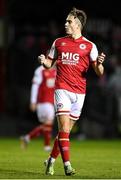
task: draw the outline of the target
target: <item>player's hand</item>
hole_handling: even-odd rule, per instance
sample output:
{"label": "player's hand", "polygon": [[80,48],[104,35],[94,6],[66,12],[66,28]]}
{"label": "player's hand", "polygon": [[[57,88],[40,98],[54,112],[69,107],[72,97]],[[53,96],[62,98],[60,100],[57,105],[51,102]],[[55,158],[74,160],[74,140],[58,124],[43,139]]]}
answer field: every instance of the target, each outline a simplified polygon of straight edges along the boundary
{"label": "player's hand", "polygon": [[34,112],[36,111],[37,104],[35,103],[30,103],[30,109],[33,113]]}
{"label": "player's hand", "polygon": [[38,56],[38,62],[42,65],[45,63],[46,59],[44,54],[40,54],[42,55]]}
{"label": "player's hand", "polygon": [[98,64],[102,64],[104,61],[106,56],[103,52],[98,56],[97,60]]}

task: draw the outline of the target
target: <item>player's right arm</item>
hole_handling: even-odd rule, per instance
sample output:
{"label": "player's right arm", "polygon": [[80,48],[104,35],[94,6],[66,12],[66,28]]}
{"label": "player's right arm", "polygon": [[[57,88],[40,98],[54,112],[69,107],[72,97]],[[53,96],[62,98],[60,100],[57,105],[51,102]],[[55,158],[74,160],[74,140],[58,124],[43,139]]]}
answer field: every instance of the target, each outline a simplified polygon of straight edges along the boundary
{"label": "player's right arm", "polygon": [[53,65],[53,61],[51,59],[47,58],[46,58],[44,54],[40,54],[42,55],[38,56],[38,60],[40,64],[44,66],[44,67],[48,69],[52,67]]}
{"label": "player's right arm", "polygon": [[56,47],[55,43],[56,45],[56,40],[55,40],[52,45],[48,55],[47,57],[43,54],[42,53],[39,57],[38,55],[38,60],[40,64],[44,66],[44,67],[48,69],[52,67],[54,64],[57,58],[57,51]]}

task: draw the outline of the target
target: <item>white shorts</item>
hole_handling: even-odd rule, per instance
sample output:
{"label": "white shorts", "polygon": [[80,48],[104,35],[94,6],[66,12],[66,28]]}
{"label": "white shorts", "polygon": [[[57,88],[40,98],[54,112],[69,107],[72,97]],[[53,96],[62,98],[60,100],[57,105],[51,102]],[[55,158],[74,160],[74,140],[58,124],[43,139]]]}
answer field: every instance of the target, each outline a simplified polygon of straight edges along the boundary
{"label": "white shorts", "polygon": [[50,103],[39,103],[37,106],[37,115],[39,122],[45,122],[47,120],[53,121],[54,119],[55,114],[54,105],[53,105]]}
{"label": "white shorts", "polygon": [[70,119],[77,120],[78,120],[81,113],[84,102],[85,96],[85,94],[79,94],[67,91],[67,90],[62,89],[58,89],[56,90],[55,91],[55,105],[56,115],[68,114],[70,115]]}

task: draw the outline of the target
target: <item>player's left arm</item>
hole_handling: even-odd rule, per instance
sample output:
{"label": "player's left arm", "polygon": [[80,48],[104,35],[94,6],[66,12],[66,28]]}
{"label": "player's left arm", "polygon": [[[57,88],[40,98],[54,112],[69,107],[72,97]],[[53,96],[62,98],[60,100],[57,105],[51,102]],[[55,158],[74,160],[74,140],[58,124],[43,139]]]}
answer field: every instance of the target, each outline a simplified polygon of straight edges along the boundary
{"label": "player's left arm", "polygon": [[93,63],[92,62],[92,66],[97,75],[99,76],[103,75],[104,72],[104,68],[103,63],[105,59],[105,54],[104,53],[100,53],[102,54],[98,55],[97,59],[98,60]]}
{"label": "player's left arm", "polygon": [[30,109],[32,112],[36,111],[37,103],[37,99],[39,91],[39,87],[41,84],[43,80],[42,71],[43,73],[43,67],[41,66],[39,67],[35,70],[33,78],[32,77],[32,82],[30,94]]}

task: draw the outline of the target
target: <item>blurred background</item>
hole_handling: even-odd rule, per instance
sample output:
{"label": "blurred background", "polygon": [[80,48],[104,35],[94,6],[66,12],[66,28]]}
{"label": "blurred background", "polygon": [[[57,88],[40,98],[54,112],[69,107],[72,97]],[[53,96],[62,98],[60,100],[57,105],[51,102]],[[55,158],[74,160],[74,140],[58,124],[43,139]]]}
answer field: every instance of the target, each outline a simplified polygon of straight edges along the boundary
{"label": "blurred background", "polygon": [[[99,53],[103,51],[106,55],[106,60],[104,64],[105,69],[105,73],[103,77],[99,78],[94,73],[91,68],[89,70],[87,88],[87,95],[82,114],[80,118],[72,132],[72,135],[80,140],[87,138],[94,138],[99,139],[106,138],[110,139],[115,138],[121,138],[121,28],[120,5],[120,1],[110,2],[109,0],[106,5],[104,0],[94,0],[90,1],[86,0],[43,0],[0,0],[0,137],[18,137],[22,134],[26,133],[36,125],[39,124],[35,113],[32,113],[29,109],[29,104],[31,81],[35,68],[39,65],[37,61],[37,56],[42,53],[46,53],[55,38],[59,37],[64,35],[64,25],[66,16],[73,6],[83,10],[87,13],[88,18],[86,27],[84,30],[83,35],[88,38],[96,44],[99,50]],[[56,132],[56,120],[55,123],[53,133],[54,135]]]}

